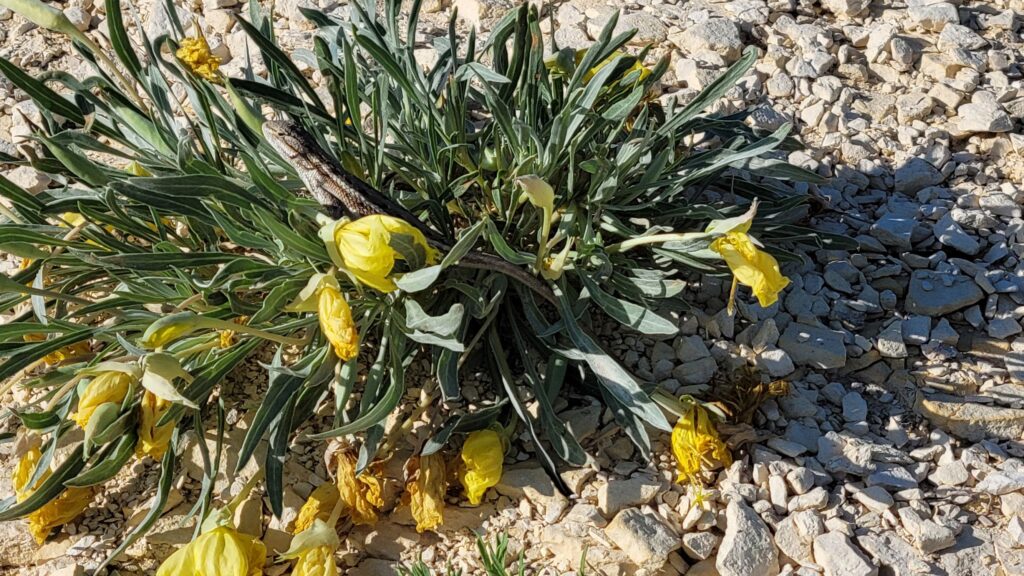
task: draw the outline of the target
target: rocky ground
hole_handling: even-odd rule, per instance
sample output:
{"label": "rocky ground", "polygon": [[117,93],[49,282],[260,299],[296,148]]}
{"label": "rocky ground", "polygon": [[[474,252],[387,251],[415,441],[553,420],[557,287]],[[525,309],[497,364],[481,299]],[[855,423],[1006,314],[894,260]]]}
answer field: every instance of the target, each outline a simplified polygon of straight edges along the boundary
{"label": "rocky ground", "polygon": [[[583,0],[550,5],[557,40],[564,46],[585,47],[615,9],[623,12],[619,27],[639,29],[633,45],[654,44],[653,57],[671,52],[673,65],[663,85],[667,97],[692,97],[752,43],[762,50],[756,68],[717,106],[720,112],[758,105],[751,122],[768,129],[793,121],[808,148],[789,159],[832,179],[816,190],[826,207],[812,222],[820,230],[848,235],[861,244],[856,252],[820,250],[784,270],[794,281],[779,304],[767,309],[741,303],[734,318],[723,311],[727,286],[716,280],[694,285],[690,297],[712,314],[680,317],[681,335],[673,341],[652,341],[609,330],[605,338],[636,373],[678,393],[699,391],[748,362],[789,383],[790,394],[765,401],[749,426],[730,430],[737,459],[703,495],[675,483],[666,436],[656,440],[657,463],[640,463],[627,439],[593,399],[570,397],[563,413],[594,458],[592,467],[562,474],[575,495],[561,497],[521,443],[510,453],[502,482],[480,509],[449,506],[443,531],[418,535],[404,507],[373,528],[356,527],[346,537],[339,563],[351,575],[391,574],[396,564],[419,557],[439,570],[449,563],[475,575],[472,529],[493,535],[506,530],[516,551],[524,551],[529,574],[567,574],[577,569],[585,553],[589,574],[768,576],[774,574],[1004,576],[1024,574],[1024,235],[1024,135],[1023,0],[950,1],[926,0],[693,0]],[[17,524],[2,524],[1,574],[75,574],[94,565],[146,510],[154,470],[138,463],[84,517],[38,551]],[[287,546],[287,525],[312,487],[327,480],[319,446],[299,441],[289,466],[285,518],[273,520],[258,497],[241,508],[239,521],[278,552]],[[0,8],[0,54],[32,70],[84,70],[65,45]],[[201,476],[186,456],[188,473],[171,494],[175,504],[150,535],[130,550],[120,568],[122,574],[147,573],[192,530],[179,524]],[[196,17],[233,73],[241,67],[246,39],[231,18],[246,8],[232,0],[179,5],[183,21]],[[498,0],[442,0],[423,21],[424,38],[441,33],[450,10],[485,31],[505,9]],[[0,147],[27,133],[34,106],[0,80]],[[241,441],[262,376],[256,369],[234,376],[229,441]],[[281,42],[287,49],[308,45],[311,32],[292,0],[276,2]],[[105,34],[103,6],[74,0],[62,8],[84,30]],[[46,186],[46,178],[25,167],[6,175],[30,190]],[[142,25],[160,31],[162,17],[141,6]],[[332,0],[319,3],[324,10],[347,10]],[[12,466],[2,445],[0,473]],[[286,564],[268,569],[268,574],[285,573]]]}

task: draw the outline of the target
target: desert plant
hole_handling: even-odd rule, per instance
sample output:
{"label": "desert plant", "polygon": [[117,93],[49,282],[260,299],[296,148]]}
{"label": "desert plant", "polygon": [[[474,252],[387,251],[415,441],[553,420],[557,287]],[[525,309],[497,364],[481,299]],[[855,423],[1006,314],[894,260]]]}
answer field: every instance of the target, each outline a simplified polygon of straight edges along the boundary
{"label": "desert plant", "polygon": [[[807,196],[783,180],[817,181],[817,177],[770,154],[793,145],[786,126],[767,134],[745,124],[746,113],[711,117],[700,113],[733,86],[757,58],[754,48],[687,104],[654,98],[668,60],[644,68],[647,50],[635,56],[622,51],[634,33],[613,34],[614,16],[591,48],[581,52],[545,46],[536,10],[525,5],[498,22],[485,41],[457,35],[453,18],[448,35],[434,39],[437,60],[426,69],[417,61],[414,43],[419,1],[402,13],[399,0],[389,0],[381,14],[369,0],[353,1],[348,22],[308,8],[303,13],[320,29],[306,58],[322,73],[327,93],[317,91],[275,42],[271,22],[254,1],[238,23],[259,49],[268,77],[226,78],[200,37],[188,35],[172,9],[168,34],[133,45],[124,27],[120,0],[106,0],[107,23],[116,66],[91,43],[73,43],[96,73],[85,79],[54,70],[35,79],[2,58],[0,72],[33,98],[43,115],[26,157],[0,157],[0,161],[29,165],[50,175],[56,185],[33,196],[1,176],[0,247],[22,258],[22,269],[1,280],[0,308],[11,320],[0,327],[0,380],[33,389],[33,402],[4,410],[42,446],[24,498],[0,504],[0,521],[31,515],[71,487],[99,487],[136,456],[157,458],[163,471],[150,513],[125,539],[125,547],[158,518],[175,477],[181,432],[224,426],[212,394],[225,376],[267,342],[276,346],[267,388],[238,455],[239,468],[252,460],[262,442],[266,490],[274,512],[281,513],[283,464],[291,437],[326,396],[336,408],[332,427],[314,438],[359,436],[359,469],[390,454],[386,418],[400,408],[410,361],[427,358],[437,390],[424,400],[437,426],[422,452],[434,453],[462,434],[518,416],[549,471],[557,458],[582,465],[586,455],[552,408],[567,381],[593,387],[643,452],[649,453],[648,427],[668,431],[671,426],[650,391],[604,350],[589,328],[596,322],[616,322],[637,333],[661,337],[677,332],[671,313],[684,309],[682,272],[725,273],[722,253],[710,248],[738,223],[750,228],[750,202],[759,201],[751,231],[782,257],[783,244],[832,242],[801,227]],[[303,194],[292,165],[271,148],[260,130],[266,114],[299,122],[349,172],[403,204],[455,246],[432,265],[398,240],[389,246],[407,266],[388,275],[396,290],[370,288],[340,266],[320,206]],[[460,372],[467,361],[490,374],[497,400],[470,411],[460,404]],[[550,293],[538,294],[501,271],[464,268],[457,261],[471,250],[493,254],[535,276]],[[343,320],[357,331],[362,354],[340,361],[351,349],[332,346],[332,326]],[[213,495],[219,448],[205,457],[207,478],[196,511],[205,515]],[[316,293],[327,310],[350,310],[351,319],[317,317]],[[76,424],[84,429],[83,439],[57,454]],[[21,12],[42,8],[31,0],[2,0]],[[60,30],[60,16],[49,14],[42,22]],[[525,407],[530,400],[540,407],[536,417]]]}

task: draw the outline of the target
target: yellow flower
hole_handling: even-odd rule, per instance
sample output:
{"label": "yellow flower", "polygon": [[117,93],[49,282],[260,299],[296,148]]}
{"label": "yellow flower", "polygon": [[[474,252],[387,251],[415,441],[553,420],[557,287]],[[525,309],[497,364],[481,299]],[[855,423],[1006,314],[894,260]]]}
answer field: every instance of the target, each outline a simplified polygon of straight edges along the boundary
{"label": "yellow flower", "polygon": [[469,502],[474,506],[480,504],[487,489],[496,485],[501,480],[504,450],[502,438],[496,431],[487,429],[473,432],[468,436],[462,448],[461,457],[463,464],[460,473],[460,480],[464,487]]}
{"label": "yellow flower", "polygon": [[[56,365],[69,360],[91,353],[91,348],[88,341],[81,341],[45,355],[43,361],[49,365]],[[42,334],[25,334],[22,339],[26,342],[41,342],[46,340],[46,336]]]}
{"label": "yellow flower", "polygon": [[444,459],[439,453],[416,457],[409,461],[409,466],[412,471],[411,479],[407,487],[410,499],[410,505],[413,517],[416,521],[416,530],[421,533],[427,530],[434,530],[443,523],[444,498],[447,490],[447,475]]}
{"label": "yellow flower", "polygon": [[328,546],[315,546],[302,551],[297,555],[297,561],[291,574],[293,576],[337,576],[338,572],[334,554],[334,549]]}
{"label": "yellow flower", "polygon": [[731,453],[720,438],[707,409],[694,401],[690,405],[683,417],[679,419],[672,432],[671,439],[672,449],[676,458],[679,473],[678,482],[693,481],[699,478],[699,472],[731,463]]}
{"label": "yellow flower", "polygon": [[159,420],[173,405],[172,401],[165,400],[146,390],[143,394],[140,406],[138,432],[139,438],[136,447],[136,455],[139,459],[149,456],[156,460],[162,459],[172,435],[175,426],[173,422],[160,426],[156,425]]}
{"label": "yellow flower", "polygon": [[192,542],[179,549],[164,561],[156,572],[156,576],[261,576],[266,554],[265,545],[259,540],[251,536],[240,533],[231,526],[218,526],[202,534]]}
{"label": "yellow flower", "polygon": [[[762,308],[770,306],[778,300],[778,294],[790,283],[789,279],[781,275],[778,263],[774,257],[758,248],[753,242],[745,230],[734,230],[711,242],[710,248],[721,256],[726,261],[734,276],[733,293],[734,295],[736,282],[751,287]],[[734,297],[730,295],[730,309]]]}
{"label": "yellow flower", "polygon": [[288,551],[280,555],[281,559],[297,559],[291,576],[337,576],[338,572],[335,560],[334,554],[340,542],[332,524],[321,519],[314,519],[313,523],[307,528],[295,534]]}
{"label": "yellow flower", "polygon": [[[584,74],[583,80],[585,85],[605,66],[611,63],[617,58],[628,55],[621,51],[615,51],[607,57],[607,58],[595,65]],[[641,72],[636,82],[644,80],[650,75],[651,71],[638,60],[633,65],[622,73],[618,78],[623,78],[635,71]],[[559,65],[558,55],[556,54],[545,58],[544,64],[550,71],[563,75],[569,75],[570,70]],[[579,65],[587,53],[587,49],[581,49],[576,51],[574,56],[575,64]]]}
{"label": "yellow flower", "polygon": [[211,82],[217,82],[219,78],[217,73],[220,63],[220,59],[212,54],[206,39],[201,34],[195,38],[186,38],[182,40],[178,49],[175,54],[180,61],[193,73]]}
{"label": "yellow flower", "polygon": [[382,492],[382,484],[379,478],[366,471],[356,475],[357,453],[352,449],[345,449],[337,453],[337,484],[340,498],[346,504],[354,524],[374,524],[378,518],[377,513],[383,505]]}
{"label": "yellow flower", "polygon": [[327,520],[339,499],[339,491],[336,485],[328,482],[320,485],[313,491],[300,510],[294,522],[292,533],[297,534],[304,531],[312,526],[315,520]]}
{"label": "yellow flower", "polygon": [[336,283],[325,282],[320,289],[318,297],[318,311],[319,323],[322,331],[332,345],[336,355],[343,361],[348,361],[358,356],[359,348],[359,334],[353,319],[351,310],[345,297],[339,290]]}
{"label": "yellow flower", "polygon": [[428,244],[422,232],[404,220],[386,215],[371,215],[352,221],[339,223],[334,227],[333,240],[334,248],[344,267],[361,283],[384,292],[390,292],[397,289],[393,279],[396,260],[406,260],[406,255],[395,249],[394,244],[401,242],[410,251],[420,252],[423,263],[428,265],[436,262],[439,256],[438,252]]}
{"label": "yellow flower", "polygon": [[[67,523],[81,514],[90,504],[94,496],[94,488],[71,487],[66,489],[55,498],[28,516],[29,531],[38,544],[42,544],[53,529]],[[13,478],[16,501],[21,502],[30,496],[51,474],[51,470],[46,470],[32,487],[28,483],[42,456],[38,447],[34,447],[24,454],[16,466]]]}
{"label": "yellow flower", "polygon": [[77,412],[70,417],[84,430],[94,411],[102,404],[110,402],[118,404],[122,403],[129,391],[132,378],[129,374],[118,371],[107,371],[97,375],[86,385],[85,389],[78,402]]}

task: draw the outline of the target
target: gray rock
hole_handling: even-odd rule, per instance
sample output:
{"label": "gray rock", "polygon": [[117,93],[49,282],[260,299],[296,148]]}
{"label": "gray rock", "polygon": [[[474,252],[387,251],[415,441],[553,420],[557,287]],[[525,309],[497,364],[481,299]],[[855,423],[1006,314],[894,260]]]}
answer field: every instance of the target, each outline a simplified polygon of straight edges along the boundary
{"label": "gray rock", "polygon": [[657,495],[663,486],[661,481],[653,477],[641,475],[625,480],[610,480],[598,488],[598,508],[605,517],[612,517],[625,508],[638,506],[650,503]]}
{"label": "gray rock", "polygon": [[804,566],[812,566],[816,563],[813,551],[813,544],[816,538],[825,533],[825,526],[819,514],[812,510],[806,510],[793,513],[782,520],[776,528],[774,542],[785,556]]}
{"label": "gray rock", "polygon": [[882,463],[877,465],[876,471],[868,476],[866,481],[869,486],[881,486],[898,490],[917,488],[918,484],[914,477],[910,473],[907,469],[899,465]]}
{"label": "gray rock", "polygon": [[679,338],[675,341],[674,348],[675,358],[682,362],[689,362],[710,356],[710,351],[701,336],[694,335],[692,336],[684,336]]}
{"label": "gray rock", "polygon": [[961,275],[956,275],[925,270],[915,270],[912,274],[906,302],[907,312],[931,316],[942,316],[974,304],[980,301],[984,296],[983,292],[971,278]]}
{"label": "gray rock", "polygon": [[629,508],[618,513],[605,529],[605,534],[613,542],[637,564],[642,566],[650,564],[660,566],[665,562],[669,554],[680,546],[679,538],[672,529],[654,515],[646,514],[635,508]]}
{"label": "gray rock", "polygon": [[943,27],[938,40],[938,48],[943,51],[959,48],[970,50],[979,50],[988,45],[988,41],[968,27],[957,24],[950,23]]}
{"label": "gray rock", "polygon": [[968,440],[976,442],[987,438],[1019,441],[1024,435],[1024,410],[999,406],[986,405],[968,402],[957,396],[937,395],[929,398],[919,397],[915,407],[916,412],[925,416],[934,425],[947,432]]}
{"label": "gray rock", "polygon": [[721,540],[721,537],[711,532],[688,532],[682,536],[682,547],[688,556],[697,560],[703,560],[711,557]]}
{"label": "gray rock", "polygon": [[968,482],[970,475],[964,463],[960,459],[949,463],[940,464],[928,478],[932,483],[938,486],[959,486]]}
{"label": "gray rock", "polygon": [[838,532],[830,532],[819,536],[814,539],[813,548],[815,562],[823,568],[826,575],[831,576],[875,576],[878,572],[877,568],[873,566],[861,551],[857,549],[846,535]]}
{"label": "gray rock", "polygon": [[877,563],[890,569],[894,576],[938,575],[932,568],[932,564],[925,559],[919,551],[914,548],[893,531],[888,531],[881,533],[869,533],[858,536],[858,543]]}
{"label": "gray rock", "polygon": [[877,486],[868,486],[854,494],[855,499],[866,507],[872,512],[881,513],[891,508],[894,503],[894,499],[884,487]]}
{"label": "gray rock", "polygon": [[673,377],[680,382],[684,384],[695,385],[708,383],[717,371],[718,367],[714,358],[706,357],[688,363],[676,366],[672,373]]}
{"label": "gray rock", "polygon": [[943,2],[938,3],[924,4],[919,4],[908,6],[907,13],[910,20],[926,30],[937,32],[941,32],[946,25],[951,23],[955,24],[959,24],[959,17],[957,9],[954,4]]}
{"label": "gray rock", "polygon": [[952,217],[949,212],[937,222],[933,228],[933,234],[943,245],[948,246],[969,255],[976,255],[981,249],[981,245],[976,239],[966,233],[960,225]]}
{"label": "gray rock", "polygon": [[842,333],[822,327],[793,322],[789,324],[780,338],[779,347],[787,352],[796,364],[807,365],[822,369],[829,369],[843,367],[846,362],[846,350]]}
{"label": "gray rock", "polygon": [[672,41],[689,54],[694,55],[704,52],[710,52],[718,54],[729,64],[739,58],[744,45],[738,28],[732,21],[722,18],[714,18],[694,25],[682,33],[672,37]]}
{"label": "gray rock", "polygon": [[955,541],[955,535],[952,530],[929,519],[922,519],[910,506],[898,509],[898,515],[904,528],[909,532],[914,539],[915,546],[924,553],[929,554],[954,545]]}
{"label": "gray rock", "polygon": [[872,0],[822,0],[822,6],[826,9],[832,12],[838,16],[847,17],[856,16],[865,10],[870,4]]}
{"label": "gray rock", "polygon": [[861,394],[856,391],[851,391],[844,395],[842,402],[843,417],[846,422],[859,422],[867,419],[868,411],[867,403]]}
{"label": "gray rock", "polygon": [[772,378],[780,378],[791,374],[795,368],[792,359],[784,350],[776,348],[770,348],[758,355],[756,359],[757,366],[768,373]]}
{"label": "gray rock", "polygon": [[942,173],[926,160],[914,157],[895,170],[894,191],[912,195],[927,187],[939,184],[946,179]]}
{"label": "gray rock", "polygon": [[720,546],[715,565],[721,576],[776,576],[779,572],[778,553],[769,528],[755,511],[741,501],[730,501],[726,509],[726,530]]}
{"label": "gray rock", "polygon": [[875,346],[881,356],[887,358],[906,358],[908,355],[908,351],[903,339],[901,325],[898,321],[894,321],[887,326],[878,336],[875,342]]}
{"label": "gray rock", "polygon": [[546,521],[550,523],[558,519],[569,503],[566,497],[559,492],[546,472],[538,466],[506,469],[495,489],[500,494],[514,498],[526,498],[541,510]]}
{"label": "gray rock", "polygon": [[983,101],[964,104],[958,108],[957,113],[959,118],[958,127],[963,133],[993,133],[1008,132],[1013,129],[1013,120],[997,101]]}
{"label": "gray rock", "polygon": [[880,241],[885,246],[902,250],[909,250],[912,246],[912,234],[916,224],[915,215],[902,212],[889,212],[877,220],[870,228],[870,234]]}
{"label": "gray rock", "polygon": [[1008,495],[1014,492],[1024,490],[1024,471],[1002,471],[998,472],[990,472],[976,487],[976,491],[988,494],[998,496]]}
{"label": "gray rock", "polygon": [[902,321],[901,330],[903,341],[907,344],[916,345],[920,346],[928,342],[930,337],[931,323],[931,318],[926,316],[914,315]]}

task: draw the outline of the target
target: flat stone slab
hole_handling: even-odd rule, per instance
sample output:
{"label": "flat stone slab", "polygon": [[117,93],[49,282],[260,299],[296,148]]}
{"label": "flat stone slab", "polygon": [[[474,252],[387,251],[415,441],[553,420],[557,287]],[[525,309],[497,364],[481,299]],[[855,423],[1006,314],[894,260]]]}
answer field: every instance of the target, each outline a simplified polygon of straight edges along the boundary
{"label": "flat stone slab", "polygon": [[840,368],[846,364],[846,350],[842,333],[823,327],[794,322],[789,324],[780,338],[779,347],[787,352],[793,361],[798,364],[807,365],[822,369]]}
{"label": "flat stone slab", "polygon": [[1024,435],[1024,410],[1005,407],[971,403],[957,397],[941,395],[927,398],[920,394],[915,407],[917,412],[927,417],[932,424],[941,428],[947,432],[968,440],[977,442],[987,438],[996,438],[1004,440],[1020,440]]}
{"label": "flat stone slab", "polygon": [[970,278],[966,276],[941,273],[925,270],[916,270],[912,275],[906,302],[906,310],[913,314],[919,314],[929,316],[942,316],[972,305],[982,300],[984,295],[980,287]]}

